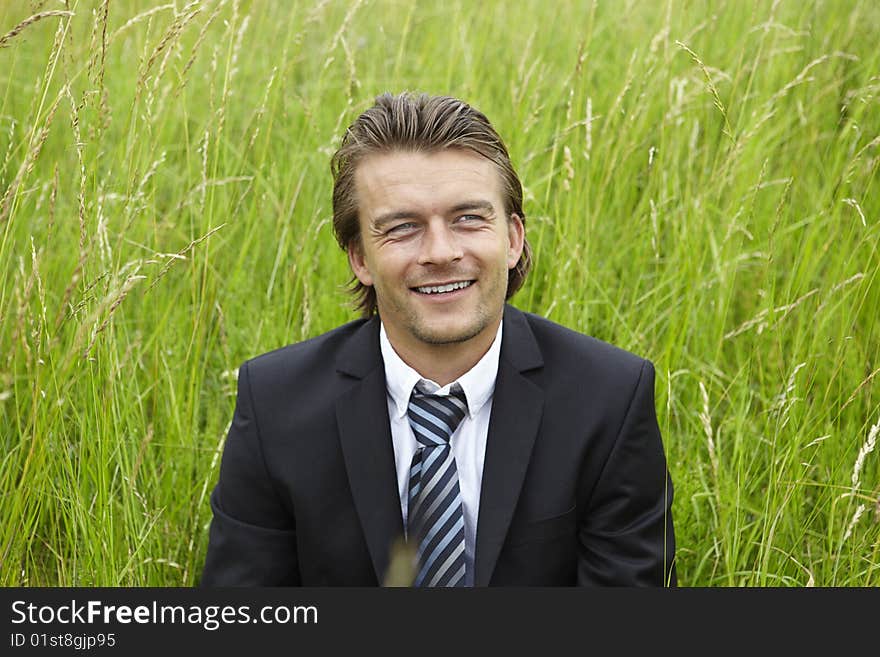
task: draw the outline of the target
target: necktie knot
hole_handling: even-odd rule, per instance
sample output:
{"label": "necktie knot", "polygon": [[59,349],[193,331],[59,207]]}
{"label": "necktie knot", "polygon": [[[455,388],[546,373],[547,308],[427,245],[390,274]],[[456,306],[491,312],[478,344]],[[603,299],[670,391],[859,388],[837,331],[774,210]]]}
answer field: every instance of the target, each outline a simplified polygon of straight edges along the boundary
{"label": "necktie knot", "polygon": [[460,386],[456,385],[451,390],[448,396],[425,393],[414,387],[408,407],[408,417],[416,439],[422,447],[434,447],[446,445],[466,414],[467,406],[465,395]]}

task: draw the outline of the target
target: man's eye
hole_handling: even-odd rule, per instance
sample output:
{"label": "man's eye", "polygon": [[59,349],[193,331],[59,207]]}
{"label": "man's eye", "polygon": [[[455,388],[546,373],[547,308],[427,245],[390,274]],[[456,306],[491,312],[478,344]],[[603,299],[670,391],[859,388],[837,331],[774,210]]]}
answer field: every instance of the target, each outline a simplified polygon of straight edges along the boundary
{"label": "man's eye", "polygon": [[411,222],[406,222],[395,225],[388,229],[387,234],[399,234],[407,232],[415,228],[415,223]]}
{"label": "man's eye", "polygon": [[479,215],[469,214],[459,216],[457,221],[466,223],[471,222],[480,221],[484,218]]}

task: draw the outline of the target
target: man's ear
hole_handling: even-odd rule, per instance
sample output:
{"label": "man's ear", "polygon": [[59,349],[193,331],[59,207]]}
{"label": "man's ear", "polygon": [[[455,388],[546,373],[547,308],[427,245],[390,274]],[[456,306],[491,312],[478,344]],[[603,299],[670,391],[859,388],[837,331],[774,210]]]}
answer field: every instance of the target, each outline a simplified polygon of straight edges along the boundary
{"label": "man's ear", "polygon": [[347,252],[351,270],[363,286],[370,286],[374,283],[366,263],[363,252],[363,248],[358,240],[354,240],[347,248]]}
{"label": "man's ear", "polygon": [[519,261],[523,250],[525,229],[522,219],[516,214],[512,214],[507,222],[508,228],[509,245],[508,248],[508,269],[514,268]]}

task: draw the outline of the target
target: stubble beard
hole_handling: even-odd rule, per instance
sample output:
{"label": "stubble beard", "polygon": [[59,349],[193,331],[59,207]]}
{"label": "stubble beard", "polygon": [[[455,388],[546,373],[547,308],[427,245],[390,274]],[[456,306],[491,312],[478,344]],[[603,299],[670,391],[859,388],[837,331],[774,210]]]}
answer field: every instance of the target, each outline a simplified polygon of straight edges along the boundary
{"label": "stubble beard", "polygon": [[[449,326],[431,327],[415,309],[400,303],[392,303],[395,314],[402,318],[405,329],[417,340],[425,344],[436,346],[458,344],[469,341],[487,329],[496,318],[490,311],[487,301],[484,297],[477,304],[466,325],[456,330],[452,330]],[[490,292],[489,297],[504,294],[498,288],[504,285],[502,289],[506,290],[507,279],[506,274],[503,281],[498,280]],[[501,299],[500,312],[503,313],[504,298]],[[460,315],[456,312],[451,318],[455,319]]]}
{"label": "stubble beard", "polygon": [[417,316],[411,316],[408,323],[412,334],[415,338],[424,343],[434,345],[443,345],[464,343],[477,336],[489,326],[490,320],[484,308],[480,307],[476,311],[474,319],[461,330],[450,334],[442,329],[434,330],[424,325]]}

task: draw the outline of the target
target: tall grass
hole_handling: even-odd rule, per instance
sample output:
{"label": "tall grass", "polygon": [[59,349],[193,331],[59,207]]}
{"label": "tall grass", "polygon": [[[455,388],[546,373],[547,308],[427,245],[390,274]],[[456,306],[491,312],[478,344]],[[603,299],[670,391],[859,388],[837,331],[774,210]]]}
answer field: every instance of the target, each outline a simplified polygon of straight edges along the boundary
{"label": "tall grass", "polygon": [[323,332],[355,316],[346,300],[347,262],[331,238],[329,157],[345,125],[380,92],[415,89],[460,96],[486,112],[505,137],[526,188],[527,231],[536,253],[535,269],[514,304],[649,357],[657,366],[656,402],[674,483],[679,579],[684,585],[861,586],[880,584],[880,454],[875,448],[880,420],[880,195],[876,186],[880,153],[880,6],[875,2],[469,2],[257,2],[213,0],[163,3],[69,0],[2,3],[0,21],[0,585],[189,585],[198,581],[211,513],[207,504],[234,401],[236,367],[249,356]]}

